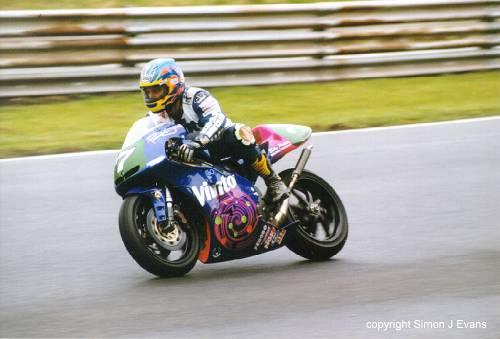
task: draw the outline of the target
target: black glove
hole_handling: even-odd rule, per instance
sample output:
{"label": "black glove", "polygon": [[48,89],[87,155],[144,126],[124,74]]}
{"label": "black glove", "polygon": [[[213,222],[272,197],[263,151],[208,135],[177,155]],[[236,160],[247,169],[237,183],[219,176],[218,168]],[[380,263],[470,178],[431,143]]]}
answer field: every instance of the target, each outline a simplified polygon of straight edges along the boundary
{"label": "black glove", "polygon": [[179,160],[186,162],[192,162],[194,155],[195,151],[199,148],[201,147],[200,143],[190,140],[184,140],[183,144],[179,147],[178,154]]}

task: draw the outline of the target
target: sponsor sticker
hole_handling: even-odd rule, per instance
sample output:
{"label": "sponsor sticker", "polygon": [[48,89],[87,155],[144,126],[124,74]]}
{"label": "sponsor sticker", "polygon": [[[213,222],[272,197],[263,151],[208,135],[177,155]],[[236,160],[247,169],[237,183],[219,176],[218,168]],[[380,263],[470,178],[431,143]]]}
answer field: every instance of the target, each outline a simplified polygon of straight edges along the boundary
{"label": "sponsor sticker", "polygon": [[146,69],[142,72],[141,77],[141,81],[146,82],[150,82],[155,79],[154,78],[154,77],[158,69],[158,65],[155,66],[149,69]]}
{"label": "sponsor sticker", "polygon": [[288,140],[286,140],[273,147],[269,149],[269,153],[273,156],[282,150],[290,146],[291,144],[292,143]]}
{"label": "sponsor sticker", "polygon": [[269,248],[273,242],[273,240],[276,234],[276,230],[274,227],[270,227],[270,231],[266,238],[264,242],[264,249],[269,249]]}
{"label": "sponsor sticker", "polygon": [[169,78],[169,81],[171,85],[177,85],[179,82],[179,80],[177,76],[173,76]]}
{"label": "sponsor sticker", "polygon": [[217,181],[214,185],[209,185],[206,181],[200,186],[192,186],[191,188],[195,196],[201,205],[205,205],[205,203],[223,195],[229,192],[233,189],[237,187],[236,179],[234,175],[228,176],[221,176],[220,181]]}
{"label": "sponsor sticker", "polygon": [[281,244],[285,235],[286,231],[285,229],[279,229],[271,225],[266,224],[263,228],[258,238],[256,244],[255,242],[254,250],[258,250],[262,248],[266,250],[274,246]]}
{"label": "sponsor sticker", "polygon": [[218,104],[215,98],[211,97],[210,97],[200,103],[199,107],[202,109],[203,113],[202,116],[206,116],[214,112],[212,111],[218,108]]}
{"label": "sponsor sticker", "polygon": [[212,252],[212,256],[213,258],[217,258],[221,256],[221,249],[219,247],[215,247]]}
{"label": "sponsor sticker", "polygon": [[170,135],[176,134],[179,127],[177,126],[174,127],[176,128],[171,128],[165,129],[152,133],[148,136],[146,138],[147,141],[151,143],[156,143],[160,138],[169,136]]}
{"label": "sponsor sticker", "polygon": [[196,104],[197,104],[201,103],[204,99],[208,97],[208,93],[205,91],[200,91],[195,94],[193,102]]}
{"label": "sponsor sticker", "polygon": [[269,227],[268,225],[264,225],[264,226],[255,245],[254,248],[254,250],[258,250],[262,243],[265,237],[266,232],[267,232]]}

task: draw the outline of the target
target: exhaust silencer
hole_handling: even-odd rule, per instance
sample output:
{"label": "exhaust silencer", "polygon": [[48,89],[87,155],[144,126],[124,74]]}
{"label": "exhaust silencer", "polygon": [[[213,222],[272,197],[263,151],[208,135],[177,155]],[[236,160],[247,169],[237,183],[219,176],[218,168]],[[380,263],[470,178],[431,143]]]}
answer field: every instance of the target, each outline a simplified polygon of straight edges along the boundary
{"label": "exhaust silencer", "polygon": [[[310,145],[303,149],[301,154],[293,171],[291,179],[288,186],[289,191],[291,192],[307,163],[309,159],[312,152],[313,145]],[[277,228],[282,223],[288,212],[289,198],[286,198],[281,204],[280,208],[278,212],[273,219],[273,223]]]}

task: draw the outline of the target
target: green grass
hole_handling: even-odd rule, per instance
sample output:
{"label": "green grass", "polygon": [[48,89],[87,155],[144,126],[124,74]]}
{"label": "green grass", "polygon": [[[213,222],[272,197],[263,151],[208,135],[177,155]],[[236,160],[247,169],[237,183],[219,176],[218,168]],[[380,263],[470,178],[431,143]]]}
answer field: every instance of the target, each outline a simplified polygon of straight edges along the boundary
{"label": "green grass", "polygon": [[[211,90],[232,120],[253,125],[264,123],[294,123],[312,126],[315,131],[324,130],[369,127],[500,115],[500,71],[456,75],[404,78],[343,81],[325,83],[251,87],[220,88]],[[0,157],[6,157],[75,151],[119,148],[131,124],[146,113],[141,94],[136,93],[83,96],[75,98],[41,99],[39,104],[3,103],[0,107]]]}
{"label": "green grass", "polygon": [[[38,9],[64,9],[87,8],[102,8],[125,7],[142,7],[165,6],[179,6],[220,5],[236,5],[259,4],[294,3],[312,3],[321,1],[319,0],[59,0],[55,1],[37,0],[24,0],[20,1],[0,0],[0,9],[7,10]],[[329,1],[323,0],[324,3]],[[342,0],[333,0],[336,1],[344,1]]]}

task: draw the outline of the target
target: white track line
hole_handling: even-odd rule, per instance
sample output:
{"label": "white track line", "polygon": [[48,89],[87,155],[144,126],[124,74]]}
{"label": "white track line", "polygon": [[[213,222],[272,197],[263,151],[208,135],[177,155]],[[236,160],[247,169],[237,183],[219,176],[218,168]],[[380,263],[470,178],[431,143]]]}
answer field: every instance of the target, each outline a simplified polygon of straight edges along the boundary
{"label": "white track line", "polygon": [[10,162],[28,160],[40,160],[56,158],[68,158],[84,156],[91,155],[102,155],[115,153],[116,155],[118,152],[118,150],[101,150],[99,151],[94,151],[78,152],[68,153],[54,154],[34,156],[0,159],[0,163],[6,162]]}
{"label": "white track line", "polygon": [[374,127],[355,129],[340,130],[334,131],[316,132],[312,134],[316,136],[349,133],[367,132],[388,130],[397,129],[416,128],[420,127],[433,126],[445,125],[458,124],[479,122],[488,121],[500,120],[500,116],[495,116],[491,117],[477,118],[454,120],[448,121],[435,122],[425,123],[419,123],[403,125],[399,125],[378,127]]}
{"label": "white track line", "polygon": [[[500,120],[500,116],[495,116],[491,117],[454,120],[448,121],[424,123],[417,123],[413,124],[378,127],[373,127],[356,129],[340,130],[336,131],[314,132],[313,136],[320,136],[350,133],[357,133],[379,131],[396,129],[413,128],[444,125],[457,124],[469,123]],[[119,150],[103,150],[101,151],[94,151],[80,152],[56,154],[35,156],[3,159],[0,159],[0,163],[28,160],[39,160],[57,158],[67,158],[94,155],[116,154]]]}

